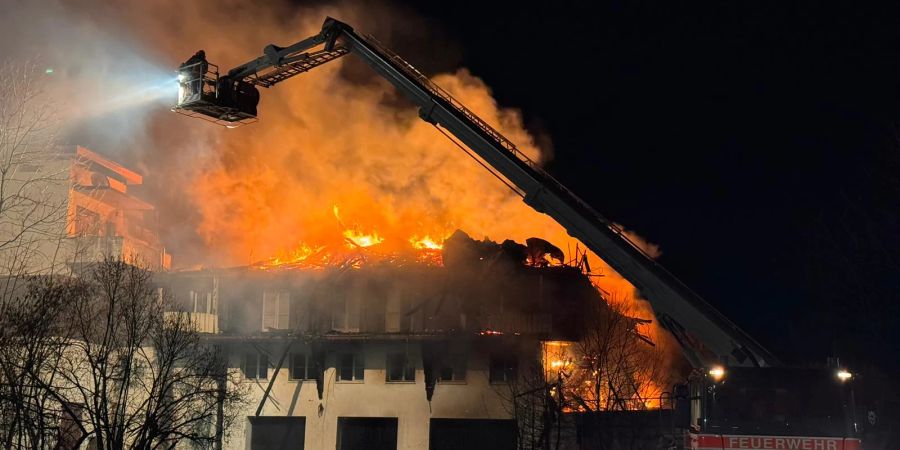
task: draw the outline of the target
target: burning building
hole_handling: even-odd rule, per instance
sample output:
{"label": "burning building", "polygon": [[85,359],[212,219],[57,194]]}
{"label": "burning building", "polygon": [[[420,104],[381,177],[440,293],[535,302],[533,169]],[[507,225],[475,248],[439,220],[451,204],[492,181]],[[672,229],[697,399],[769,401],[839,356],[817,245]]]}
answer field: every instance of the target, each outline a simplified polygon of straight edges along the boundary
{"label": "burning building", "polygon": [[0,231],[4,245],[0,249],[0,271],[5,275],[48,273],[66,273],[72,265],[99,261],[108,257],[120,259],[154,270],[165,270],[171,266],[171,256],[162,244],[157,232],[156,208],[130,191],[144,182],[141,175],[100,154],[81,146],[66,145],[18,153],[10,157],[0,194],[4,219]]}
{"label": "burning building", "polygon": [[43,212],[47,226],[42,230],[47,237],[35,241],[39,249],[30,259],[27,272],[38,273],[57,269],[50,261],[56,261],[56,266],[95,262],[107,258],[122,259],[152,270],[165,270],[171,267],[171,257],[161,242],[156,227],[156,208],[128,190],[143,183],[143,176],[100,154],[81,146],[60,146],[40,165],[18,164],[17,170],[26,174],[23,185],[40,194],[26,197],[34,206],[24,211],[10,211],[25,216],[38,210]]}
{"label": "burning building", "polygon": [[108,256],[134,262],[140,265],[154,270],[167,269],[171,266],[171,256],[160,241],[156,228],[156,212],[154,206],[129,193],[129,188],[142,184],[143,176],[108,158],[81,146],[75,146],[70,157],[70,186],[68,192],[66,234],[70,239],[75,261],[96,261]]}
{"label": "burning building", "polygon": [[[518,409],[521,397],[537,394],[541,402],[547,399],[542,353],[547,342],[574,342],[580,338],[592,305],[604,302],[598,291],[578,267],[546,263],[546,247],[505,242],[476,241],[458,231],[426,258],[377,257],[363,246],[342,256],[344,263],[324,266],[260,265],[231,269],[179,272],[166,275],[161,282],[212,343],[228,354],[229,370],[240,373],[252,400],[240,414],[248,418],[232,432],[227,448],[383,449],[514,448],[544,423],[542,418],[524,417]],[[539,374],[534,386],[522,385],[529,373]]]}

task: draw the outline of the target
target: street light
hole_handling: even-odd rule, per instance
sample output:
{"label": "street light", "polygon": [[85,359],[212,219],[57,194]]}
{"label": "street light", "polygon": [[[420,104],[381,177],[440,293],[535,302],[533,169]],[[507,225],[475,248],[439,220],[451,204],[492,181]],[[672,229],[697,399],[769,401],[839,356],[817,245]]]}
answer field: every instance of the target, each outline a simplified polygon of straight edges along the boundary
{"label": "street light", "polygon": [[708,372],[714,381],[718,382],[723,379],[725,375],[725,371],[724,367],[720,366],[714,366]]}
{"label": "street light", "polygon": [[837,378],[842,382],[845,382],[849,380],[853,377],[852,373],[845,369],[839,369],[836,373]]}

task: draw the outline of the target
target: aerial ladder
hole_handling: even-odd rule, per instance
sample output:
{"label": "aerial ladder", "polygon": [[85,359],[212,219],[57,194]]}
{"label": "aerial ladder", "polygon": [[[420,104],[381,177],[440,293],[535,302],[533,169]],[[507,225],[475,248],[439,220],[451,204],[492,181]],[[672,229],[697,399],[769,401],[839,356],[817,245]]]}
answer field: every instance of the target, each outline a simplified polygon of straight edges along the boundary
{"label": "aerial ladder", "polygon": [[[256,121],[260,87],[266,88],[352,53],[362,60],[418,107],[418,114],[500,178],[537,211],[548,215],[633,285],[650,304],[659,323],[675,337],[694,370],[690,383],[675,385],[676,408],[691,419],[678,422],[681,429],[691,429],[689,448],[723,448],[751,435],[762,442],[851,450],[859,449],[858,429],[849,381],[852,375],[843,368],[836,372],[786,367],[770,352],[654,260],[626,236],[621,228],[600,214],[519,150],[516,145],[372,36],[361,34],[345,23],[328,17],[319,33],[286,47],[267,45],[262,55],[221,75],[218,68],[207,61],[202,50],[179,68],[180,89],[176,112],[233,127]],[[784,415],[782,398],[785,392],[808,396],[797,404],[804,413]],[[761,396],[753,400],[744,397],[749,393],[759,393],[761,389],[769,393],[764,415],[746,419],[757,412]],[[842,418],[836,417],[832,409],[822,408],[823,401],[841,410]],[[731,383],[722,382],[726,368],[731,371]],[[829,423],[825,428],[803,425]]]}
{"label": "aerial ladder", "polygon": [[371,36],[357,33],[350,25],[329,17],[318,34],[286,47],[268,45],[261,56],[220,75],[217,67],[208,63],[200,52],[180,68],[181,91],[174,111],[229,126],[239,126],[256,120],[256,105],[259,98],[257,87],[269,88],[283,81],[350,54],[354,54],[392,84],[418,107],[420,117],[478,156],[487,168],[501,175],[529,206],[552,217],[573,237],[581,242],[637,288],[641,296],[650,302],[657,319],[679,342],[686,358],[695,368],[702,369],[722,365],[730,367],[777,367],[781,363],[766,349],[629,240],[621,228],[600,214],[518,149],[516,145],[404,60]]}

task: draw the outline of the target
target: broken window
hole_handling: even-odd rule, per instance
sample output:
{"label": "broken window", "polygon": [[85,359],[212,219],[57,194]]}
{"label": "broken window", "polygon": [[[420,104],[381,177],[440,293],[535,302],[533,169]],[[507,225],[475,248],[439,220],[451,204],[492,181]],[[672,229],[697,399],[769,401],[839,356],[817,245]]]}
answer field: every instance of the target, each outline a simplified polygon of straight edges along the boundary
{"label": "broken window", "polygon": [[290,379],[295,380],[305,380],[314,379],[315,377],[314,371],[308,354],[302,353],[295,353],[291,355]]}
{"label": "broken window", "polygon": [[284,330],[289,328],[289,307],[290,297],[289,292],[283,291],[264,291],[263,296],[262,331],[277,330]]}
{"label": "broken window", "polygon": [[489,379],[491,383],[507,383],[515,380],[517,373],[518,363],[515,356],[506,354],[494,354],[490,356],[489,371]]}
{"label": "broken window", "polygon": [[337,380],[340,381],[364,381],[364,367],[362,355],[358,353],[343,353],[338,355]]}
{"label": "broken window", "polygon": [[438,369],[438,381],[445,382],[464,381],[466,376],[467,364],[466,355],[462,353],[456,353],[454,354],[450,354],[441,359]]}
{"label": "broken window", "polygon": [[242,368],[243,373],[245,378],[250,379],[267,379],[268,367],[268,358],[266,354],[249,352],[244,354]]}
{"label": "broken window", "polygon": [[388,355],[387,368],[387,381],[394,382],[415,382],[415,371],[411,359],[407,353],[392,353]]}

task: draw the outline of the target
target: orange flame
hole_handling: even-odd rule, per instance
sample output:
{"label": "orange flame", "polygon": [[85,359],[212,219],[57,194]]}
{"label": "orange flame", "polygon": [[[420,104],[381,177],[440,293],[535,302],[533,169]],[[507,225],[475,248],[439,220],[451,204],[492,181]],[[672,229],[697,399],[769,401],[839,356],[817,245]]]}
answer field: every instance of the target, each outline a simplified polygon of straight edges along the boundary
{"label": "orange flame", "polygon": [[443,247],[443,238],[439,241],[427,235],[420,238],[414,235],[409,240],[415,249],[426,250],[441,250]]}
{"label": "orange flame", "polygon": [[356,229],[348,229],[343,232],[344,237],[354,245],[358,247],[368,247],[382,243],[385,240],[376,233],[378,232],[373,232],[370,234],[363,233]]}
{"label": "orange flame", "polygon": [[346,227],[341,219],[338,206],[334,204],[333,209],[334,216],[345,230],[342,232],[347,241],[347,245],[351,248],[357,247],[362,248],[368,247],[382,243],[385,240],[374,231],[370,233],[362,232],[358,226],[354,226],[350,228]]}
{"label": "orange flame", "polygon": [[[147,129],[153,140],[142,148],[152,149],[143,163],[159,182],[157,195],[194,221],[192,228],[203,245],[179,262],[219,265],[246,264],[247,255],[273,256],[255,267],[268,268],[294,266],[315,268],[338,261],[352,260],[351,267],[362,263],[358,253],[394,255],[413,249],[421,255],[434,255],[442,242],[433,231],[462,229],[476,238],[512,239],[520,243],[533,236],[544,238],[570,253],[579,244],[552,218],[534,211],[516,195],[417,116],[416,109],[393,101],[396,91],[384,89],[388,84],[340,76],[346,57],[281,85],[260,106],[261,124],[227,131],[165,113]],[[109,16],[126,22],[156,54],[191,55],[198,36],[221,34],[221,23],[230,23],[230,33],[208,41],[207,53],[225,68],[244,61],[273,39],[283,43],[320,32],[323,16],[332,15],[362,26],[377,36],[391,36],[390,21],[373,20],[371,7],[355,8],[346,3],[296,10],[292,2],[274,2],[250,22],[235,8],[206,7],[215,3],[202,1],[188,12],[170,6],[176,3],[129,0],[122,16]],[[552,158],[549,144],[538,149],[538,139],[527,131],[519,111],[500,107],[486,84],[464,68],[451,73],[436,74],[432,79],[514,143],[529,157],[539,162]],[[589,252],[595,282],[602,291],[627,298],[644,317],[653,317],[632,286]],[[363,226],[342,226],[336,231],[329,207],[336,204],[366,214]],[[171,236],[182,236],[181,222],[168,224]],[[287,243],[300,243],[293,249],[281,251]],[[659,330],[660,339],[672,339]],[[415,63],[418,55],[406,55]],[[335,205],[334,216],[341,220]]]}
{"label": "orange flame", "polygon": [[269,269],[277,267],[294,266],[308,266],[309,259],[325,250],[323,246],[310,246],[305,243],[300,243],[297,247],[289,251],[282,251],[277,255],[265,261],[254,264],[254,267],[261,269]]}

